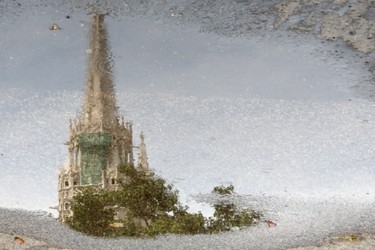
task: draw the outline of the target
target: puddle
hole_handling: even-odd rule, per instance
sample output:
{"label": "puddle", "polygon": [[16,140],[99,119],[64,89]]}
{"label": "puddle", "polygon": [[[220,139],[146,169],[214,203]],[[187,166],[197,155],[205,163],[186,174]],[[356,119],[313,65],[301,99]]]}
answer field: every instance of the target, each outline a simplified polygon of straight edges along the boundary
{"label": "puddle", "polygon": [[[116,249],[126,245],[135,248],[161,248],[165,249],[218,247],[225,248],[281,249],[309,244],[320,244],[327,236],[374,229],[374,175],[375,119],[374,89],[369,70],[375,53],[365,55],[354,51],[339,40],[328,42],[316,39],[310,34],[297,34],[286,30],[270,31],[269,24],[276,20],[269,13],[274,1],[234,1],[217,8],[218,1],[209,6],[198,1],[186,4],[173,1],[132,3],[112,1],[119,5],[103,4],[102,9],[110,13],[106,18],[108,36],[102,41],[91,39],[91,43],[109,42],[111,61],[97,61],[90,66],[101,72],[111,71],[116,90],[119,109],[134,125],[134,134],[145,133],[150,167],[180,191],[181,200],[195,212],[201,211],[207,216],[212,215],[210,193],[214,186],[233,184],[238,195],[235,200],[239,206],[254,208],[264,212],[265,219],[276,223],[272,229],[262,221],[258,226],[227,234],[190,237],[168,236],[153,240],[94,239],[75,234],[54,220],[22,211],[0,210],[2,232],[12,234],[18,230],[43,241],[75,248],[104,249],[109,243]],[[0,207],[50,211],[49,207],[57,205],[58,169],[63,166],[68,152],[65,143],[68,138],[69,118],[74,117],[82,108],[87,65],[90,19],[88,15],[95,1],[76,2],[28,1],[0,1],[0,28],[2,32],[0,56],[0,138]],[[317,33],[316,17],[310,15],[307,21],[297,10],[290,18],[280,16],[301,30],[308,28]],[[344,3],[338,10],[338,18],[342,18],[349,9]],[[306,1],[301,1],[302,14],[310,11]],[[321,17],[328,5],[317,7]],[[135,137],[135,147],[141,142]],[[370,10],[364,16],[371,18]]]}
{"label": "puddle", "polygon": [[[106,19],[114,64],[99,62],[95,66],[99,71],[112,69],[120,109],[134,124],[135,133],[145,132],[149,153],[150,167],[169,180],[173,180],[185,199],[199,192],[210,192],[213,186],[223,182],[233,183],[241,193],[298,194],[323,195],[326,191],[342,194],[368,193],[373,175],[373,138],[375,110],[368,97],[373,90],[369,82],[371,76],[359,55],[350,49],[322,42],[307,35],[296,36],[286,32],[255,32],[252,38],[225,37],[209,33],[200,32],[198,26],[173,24],[140,17],[110,17]],[[0,178],[2,197],[12,192],[10,199],[1,199],[0,206],[34,209],[45,209],[57,203],[57,169],[62,166],[67,152],[63,145],[68,137],[68,119],[80,110],[86,74],[89,20],[86,10],[71,12],[57,6],[53,8],[42,7],[18,9],[10,19],[1,19],[0,26],[3,31],[0,72],[1,78],[0,132],[4,142],[0,147],[0,165],[4,173]],[[54,22],[62,29],[53,31],[49,29]],[[16,190],[11,183],[20,183]],[[347,185],[356,185],[349,191]],[[28,185],[28,181],[33,182],[32,189]]]}

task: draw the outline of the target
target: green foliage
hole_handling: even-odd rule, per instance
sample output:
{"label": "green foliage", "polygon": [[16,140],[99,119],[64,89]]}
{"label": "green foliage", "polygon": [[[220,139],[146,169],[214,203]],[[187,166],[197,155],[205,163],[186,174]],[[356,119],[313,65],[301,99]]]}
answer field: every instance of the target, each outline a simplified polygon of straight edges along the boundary
{"label": "green foliage", "polygon": [[[250,209],[239,209],[232,203],[225,200],[217,202],[213,205],[215,209],[214,216],[208,219],[208,223],[207,228],[210,233],[216,232],[227,231],[234,227],[238,227],[240,228],[250,226],[260,219],[261,213],[255,211]],[[227,187],[221,186],[214,187],[212,192],[221,196],[220,198],[234,194],[234,189],[233,184]]]}
{"label": "green foliage", "polygon": [[142,219],[145,224],[149,226],[150,222],[154,220],[159,216],[162,216],[169,212],[177,211],[178,207],[178,195],[177,191],[174,191],[172,185],[166,185],[165,180],[161,179],[142,171],[137,170],[133,165],[126,165],[121,168],[121,171],[130,179],[126,182],[122,183],[123,188],[120,191],[116,192],[116,200],[118,201],[118,205],[125,207],[129,210],[129,216]]}
{"label": "green foliage", "polygon": [[152,236],[159,234],[195,234],[206,233],[206,226],[205,228],[206,221],[201,213],[195,213],[197,214],[187,212],[187,207],[180,207],[175,211],[174,211],[173,215],[169,215],[169,214],[157,217],[149,227],[145,229],[145,234]]}
{"label": "green foliage", "polygon": [[226,187],[224,186],[218,186],[214,187],[213,191],[211,192],[214,193],[221,195],[229,195],[234,193],[234,186],[232,185],[230,185]]}
{"label": "green foliage", "polygon": [[[68,222],[71,227],[84,233],[97,236],[129,236],[133,237],[150,236],[155,236],[161,234],[192,234],[215,233],[229,230],[233,227],[243,227],[252,225],[256,220],[260,218],[260,213],[248,209],[240,210],[233,204],[222,200],[214,204],[215,212],[213,217],[206,218],[200,213],[188,213],[188,207],[181,206],[178,199],[178,192],[164,180],[149,173],[141,170],[141,166],[136,168],[132,165],[123,165],[121,171],[126,175],[127,179],[121,183],[122,187],[120,190],[111,192],[89,188],[82,190],[82,192],[75,196],[72,208],[74,216],[72,220]],[[234,187],[231,185],[227,187],[222,186],[213,188],[213,192],[221,197],[227,197],[234,194]],[[121,207],[126,208],[126,217],[118,221],[114,220],[116,212],[116,208]],[[122,226],[113,226],[117,223]]]}
{"label": "green foliage", "polygon": [[114,210],[108,207],[113,201],[111,194],[102,190],[96,190],[92,188],[85,188],[79,193],[74,197],[74,202],[72,208],[74,215],[72,219],[67,222],[73,228],[84,233],[96,236],[104,236],[112,234],[112,228],[108,225],[113,222],[114,214]]}
{"label": "green foliage", "polygon": [[143,228],[139,226],[139,224],[128,218],[126,218],[126,219],[122,221],[123,225],[123,227],[114,229],[115,228],[112,228],[112,232],[113,236],[122,236],[135,237],[139,237],[143,235]]}

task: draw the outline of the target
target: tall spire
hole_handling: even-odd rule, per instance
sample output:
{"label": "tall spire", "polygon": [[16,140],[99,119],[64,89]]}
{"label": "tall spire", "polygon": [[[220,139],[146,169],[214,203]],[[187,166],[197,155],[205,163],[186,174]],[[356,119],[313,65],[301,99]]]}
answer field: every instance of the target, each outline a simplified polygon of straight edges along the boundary
{"label": "tall spire", "polygon": [[83,123],[84,127],[88,128],[92,131],[108,130],[114,127],[118,123],[117,118],[117,112],[112,72],[113,62],[109,48],[108,36],[104,22],[104,14],[93,13],[91,27],[89,38],[90,42],[88,51],[89,56],[88,59],[88,64],[85,97],[83,112]]}

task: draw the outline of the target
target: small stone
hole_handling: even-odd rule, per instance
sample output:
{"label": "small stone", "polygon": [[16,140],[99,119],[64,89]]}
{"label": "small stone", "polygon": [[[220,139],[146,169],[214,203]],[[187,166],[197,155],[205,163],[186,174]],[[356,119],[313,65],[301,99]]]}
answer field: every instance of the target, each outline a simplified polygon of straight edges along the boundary
{"label": "small stone", "polygon": [[56,24],[52,24],[49,29],[52,31],[62,30],[61,29],[57,24]]}

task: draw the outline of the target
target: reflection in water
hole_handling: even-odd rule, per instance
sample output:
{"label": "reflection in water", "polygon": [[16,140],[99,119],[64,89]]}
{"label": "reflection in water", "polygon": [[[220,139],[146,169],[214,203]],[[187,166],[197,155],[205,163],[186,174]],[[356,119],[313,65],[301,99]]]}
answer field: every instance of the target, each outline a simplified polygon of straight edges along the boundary
{"label": "reflection in water", "polygon": [[[64,221],[72,216],[72,197],[76,195],[81,187],[89,185],[101,189],[113,191],[121,188],[119,183],[127,179],[119,169],[121,165],[134,165],[133,154],[133,138],[132,125],[120,118],[117,114],[116,102],[113,81],[113,77],[111,72],[113,59],[110,56],[107,33],[104,23],[104,14],[93,13],[90,37],[89,56],[87,78],[87,82],[84,107],[82,116],[70,124],[70,135],[68,143],[69,155],[68,160],[64,167],[59,173],[58,197],[59,203],[58,208],[60,220]],[[148,167],[146,151],[143,134],[142,134],[137,166],[142,166],[142,170],[148,172]]]}
{"label": "reflection in water", "polygon": [[86,93],[84,107],[85,114],[84,115],[84,123],[93,125],[94,126],[101,126],[105,128],[110,128],[113,124],[117,124],[117,110],[115,102],[115,96],[114,91],[112,70],[114,61],[109,47],[108,36],[104,22],[104,15],[95,13],[92,18],[92,25],[89,36],[90,44],[89,48],[87,51],[89,55],[89,64],[87,72],[87,80]]}
{"label": "reflection in water", "polygon": [[[356,55],[340,46],[341,59],[332,56],[336,47],[311,39],[288,39],[285,33],[267,33],[261,40],[215,37],[184,26],[174,26],[141,18],[120,17],[115,19],[108,19],[112,50],[117,57],[116,68],[122,69],[116,73],[119,107],[126,107],[129,116],[145,129],[153,147],[149,154],[153,166],[160,167],[162,175],[169,179],[179,178],[178,187],[186,197],[208,187],[216,186],[218,181],[232,182],[243,194],[260,190],[273,193],[287,186],[289,193],[312,190],[321,193],[321,187],[347,193],[347,187],[354,183],[353,175],[362,180],[360,186],[356,183],[357,190],[368,191],[373,163],[371,152],[374,110],[365,102],[355,101],[352,86],[363,82],[368,73]],[[2,34],[0,57],[5,59],[0,62],[1,88],[1,129],[5,143],[0,150],[4,155],[0,160],[6,168],[1,177],[1,192],[16,194],[10,198],[1,201],[3,205],[43,209],[55,203],[55,189],[45,190],[45,186],[56,186],[55,167],[65,159],[66,150],[61,146],[66,138],[66,122],[55,124],[57,120],[65,122],[79,107],[73,103],[80,103],[81,85],[85,80],[82,74],[86,66],[86,41],[82,35],[86,30],[87,10],[71,13],[56,3],[54,7],[22,9],[21,17],[12,16],[12,20],[2,18],[1,25]],[[43,185],[36,181],[32,186],[12,188],[12,183],[20,183],[30,179],[30,172],[35,176],[42,176]],[[111,62],[94,66],[98,71],[113,70]],[[53,33],[48,29],[54,21],[63,29]],[[240,184],[255,177],[256,181],[250,185]],[[369,120],[366,124],[358,123],[357,117]],[[22,88],[23,90],[6,90],[11,88]],[[207,143],[212,136],[217,140]],[[44,135],[53,134],[53,138]]]}
{"label": "reflection in water", "polygon": [[[332,57],[337,48],[326,44],[318,45],[311,38],[291,41],[282,36],[271,43],[266,38],[259,44],[250,39],[242,43],[235,39],[227,43],[215,38],[206,46],[205,34],[190,33],[179,26],[178,33],[156,23],[147,22],[143,19],[113,24],[127,32],[116,32],[119,51],[126,51],[126,60],[116,62],[120,69],[133,71],[144,67],[145,72],[164,72],[142,79],[129,77],[129,72],[120,72],[123,76],[116,74],[136,91],[119,93],[128,100],[119,106],[132,106],[130,116],[145,128],[150,128],[152,165],[163,168],[161,172],[168,174],[167,180],[180,175],[179,188],[186,197],[220,181],[232,181],[244,195],[259,190],[273,194],[286,185],[290,196],[309,193],[318,196],[331,194],[373,197],[374,141],[372,137],[375,126],[373,103],[354,98],[350,86],[365,82],[359,76],[367,74],[362,59],[340,46],[339,51],[348,63]],[[54,6],[41,15],[43,8],[14,13],[12,9],[0,9],[0,21],[2,25],[1,78],[0,106],[2,118],[0,125],[4,144],[0,145],[2,173],[0,177],[0,206],[45,209],[55,202],[56,193],[52,187],[56,185],[56,162],[65,157],[65,147],[55,148],[66,139],[66,125],[64,121],[78,108],[74,104],[78,99],[80,85],[85,56],[77,56],[85,43],[76,39],[83,32],[77,24],[81,18],[78,10],[69,21],[57,1]],[[344,228],[342,224],[352,225],[375,224],[364,215],[359,206],[346,208],[335,206],[316,213],[317,230],[313,231],[308,220],[313,216],[303,211],[311,211],[311,206],[303,205],[294,209],[300,213],[301,223],[291,223],[296,220],[290,216],[283,220],[284,228],[303,229],[285,237],[296,239],[302,235],[315,235],[316,231]],[[197,8],[191,4],[183,16],[191,20],[189,13],[212,15],[212,8]],[[245,22],[241,26],[233,24],[221,32],[231,31],[240,32],[256,22]],[[225,18],[233,11],[224,11],[214,17],[229,22],[242,22],[239,18]],[[57,19],[63,28],[61,32],[52,33],[47,28]],[[202,92],[208,83],[213,83],[202,99],[195,97]],[[165,83],[170,95],[163,95],[158,84]],[[336,207],[349,212],[337,219]],[[273,167],[272,175],[259,173],[268,166]],[[258,234],[251,234],[246,242],[257,242]],[[187,85],[191,86],[191,92],[178,91]],[[156,32],[138,32],[152,26]],[[217,138],[216,143],[206,143],[209,137]],[[152,70],[148,70],[146,63],[155,62]],[[70,67],[71,58],[77,58],[74,67]],[[150,80],[159,88],[149,89]],[[246,94],[244,99],[238,99],[239,92]],[[327,211],[333,212],[322,219],[321,215]],[[6,2],[16,5],[16,1],[0,1],[0,5]],[[289,204],[284,215],[291,215]],[[209,76],[208,80],[199,78],[204,74]],[[198,151],[207,158],[196,157]],[[243,16],[248,16],[251,11],[243,11]],[[23,6],[37,2],[28,0]],[[220,26],[216,21],[205,23]],[[304,93],[298,86],[307,86]],[[280,142],[278,146],[272,147],[274,141]],[[217,93],[223,98],[212,98]],[[339,218],[350,218],[350,223]],[[182,84],[176,87],[177,78]],[[53,16],[58,9],[60,16]],[[278,77],[283,71],[286,77]],[[180,97],[181,93],[192,97]],[[137,8],[133,8],[130,12],[134,14]],[[176,62],[181,62],[181,71]],[[249,86],[249,95],[244,91]],[[247,66],[254,61],[254,67]],[[283,83],[290,83],[289,89]],[[317,99],[320,94],[326,98]],[[180,72],[189,73],[186,77]],[[185,166],[178,170],[177,165]],[[347,97],[353,98],[345,103]],[[116,38],[112,43],[115,48]],[[342,95],[337,90],[344,90]],[[292,101],[298,97],[299,102]]]}

